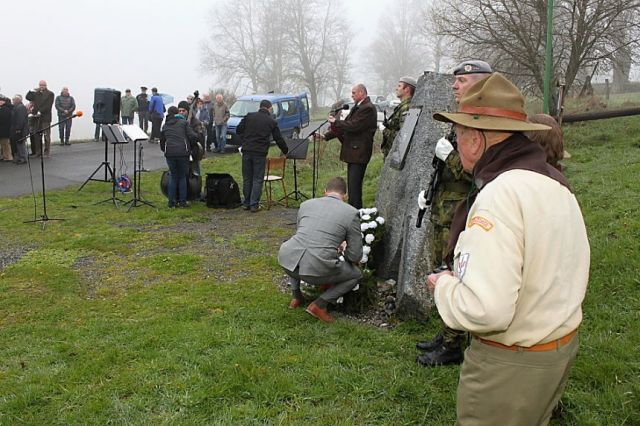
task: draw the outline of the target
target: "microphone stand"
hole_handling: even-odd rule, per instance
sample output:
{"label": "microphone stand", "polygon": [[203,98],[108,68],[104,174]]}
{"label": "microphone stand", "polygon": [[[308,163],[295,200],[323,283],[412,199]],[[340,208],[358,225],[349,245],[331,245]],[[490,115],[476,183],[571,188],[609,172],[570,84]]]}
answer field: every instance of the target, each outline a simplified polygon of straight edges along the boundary
{"label": "microphone stand", "polygon": [[[34,212],[34,220],[25,221],[22,223],[35,223],[42,222],[42,229],[44,230],[45,226],[48,221],[61,221],[66,220],[61,218],[49,218],[47,213],[46,194],[45,175],[43,143],[43,132],[82,115],[73,114],[69,117],[45,128],[40,128],[36,133],[30,133],[16,142],[20,143],[33,136],[39,133],[39,145],[41,173],[42,196],[43,208],[43,213],[40,218],[41,219],[36,218],[36,214]],[[29,157],[26,158],[29,162]]]}
{"label": "microphone stand", "polygon": [[328,120],[325,120],[315,129],[310,133],[308,137],[313,137],[313,151],[314,155],[313,159],[312,176],[312,198],[316,198],[316,191],[318,176],[318,171],[317,169],[319,165],[318,152],[319,154],[319,148],[316,143],[316,137],[315,137],[318,132],[324,125],[328,123]]}

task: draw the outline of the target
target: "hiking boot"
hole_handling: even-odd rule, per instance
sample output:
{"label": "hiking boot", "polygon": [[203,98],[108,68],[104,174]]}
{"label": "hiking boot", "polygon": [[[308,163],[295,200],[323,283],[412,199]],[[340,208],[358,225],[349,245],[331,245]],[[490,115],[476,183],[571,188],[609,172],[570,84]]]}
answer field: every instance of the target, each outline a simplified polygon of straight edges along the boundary
{"label": "hiking boot", "polygon": [[445,345],[441,345],[432,351],[423,353],[423,354],[417,357],[417,364],[427,367],[433,367],[443,365],[457,365],[462,363],[464,359],[463,351],[461,347],[450,347]]}
{"label": "hiking boot", "polygon": [[434,350],[443,344],[443,333],[441,332],[429,340],[417,342],[416,347],[419,350],[429,352]]}

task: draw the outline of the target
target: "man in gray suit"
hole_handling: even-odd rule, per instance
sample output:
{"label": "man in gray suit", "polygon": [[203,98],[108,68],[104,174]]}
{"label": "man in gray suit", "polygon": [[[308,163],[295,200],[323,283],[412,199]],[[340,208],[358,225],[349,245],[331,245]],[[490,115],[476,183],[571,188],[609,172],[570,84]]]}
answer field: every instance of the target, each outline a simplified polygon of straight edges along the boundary
{"label": "man in gray suit", "polygon": [[292,279],[293,299],[288,307],[296,308],[302,304],[304,298],[299,288],[301,280],[313,285],[331,284],[333,285],[307,307],[306,312],[324,322],[332,322],[334,318],[326,311],[329,303],[335,304],[340,297],[353,289],[362,275],[357,265],[363,256],[359,214],[358,210],[344,202],[347,190],[346,182],[341,177],[333,177],[326,185],[324,197],[306,201],[301,204],[297,218],[297,232],[293,237],[281,245],[278,256],[279,263]]}

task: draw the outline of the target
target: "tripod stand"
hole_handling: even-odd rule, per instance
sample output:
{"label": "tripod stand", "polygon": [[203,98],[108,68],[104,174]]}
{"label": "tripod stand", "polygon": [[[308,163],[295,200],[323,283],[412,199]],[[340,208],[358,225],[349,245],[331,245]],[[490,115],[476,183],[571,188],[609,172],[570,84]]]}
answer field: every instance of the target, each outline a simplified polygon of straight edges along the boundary
{"label": "tripod stand", "polygon": [[140,184],[141,186],[141,173],[143,170],[143,147],[141,143],[139,147],[137,145],[139,139],[134,139],[134,166],[133,189],[133,199],[125,203],[124,205],[130,204],[130,205],[127,211],[128,212],[134,207],[145,205],[155,208],[155,205],[147,201],[142,198]]}
{"label": "tripod stand", "polygon": [[[101,163],[87,179],[83,183],[78,190],[78,192],[82,190],[85,185],[90,181],[107,182],[111,181],[115,183],[115,170],[111,166],[108,160],[108,140],[106,137],[105,126],[111,126],[108,124],[102,124],[102,130],[103,140],[105,144],[104,159]],[[104,166],[104,179],[93,178]],[[115,146],[114,148],[114,168],[115,166]],[[107,178],[109,174],[111,177]]]}
{"label": "tripod stand", "polygon": [[[34,219],[29,221],[25,221],[22,223],[35,223],[42,222],[43,230],[47,222],[52,220],[61,221],[66,219],[58,218],[49,218],[47,213],[46,194],[45,176],[44,157],[43,136],[43,132],[59,125],[76,117],[81,117],[83,114],[79,110],[78,112],[67,118],[45,128],[40,129],[35,133],[30,133],[28,135],[17,141],[17,143],[21,143],[35,134],[39,134],[39,145],[40,159],[41,177],[42,193],[43,213],[38,220],[34,212]],[[34,204],[35,202],[35,193],[34,195]]]}
{"label": "tripod stand", "polygon": [[298,190],[297,168],[296,159],[306,159],[307,157],[309,142],[308,138],[303,139],[287,139],[285,140],[289,148],[286,158],[289,159],[293,159],[294,188],[294,191],[284,196],[283,199],[293,195],[295,200],[298,201],[303,198],[308,199],[309,197]]}
{"label": "tripod stand", "polygon": [[316,192],[318,176],[319,156],[319,147],[316,142],[316,135],[321,128],[329,121],[325,120],[315,129],[307,136],[313,138],[313,151],[314,155],[313,157],[312,180],[312,198],[316,198]]}

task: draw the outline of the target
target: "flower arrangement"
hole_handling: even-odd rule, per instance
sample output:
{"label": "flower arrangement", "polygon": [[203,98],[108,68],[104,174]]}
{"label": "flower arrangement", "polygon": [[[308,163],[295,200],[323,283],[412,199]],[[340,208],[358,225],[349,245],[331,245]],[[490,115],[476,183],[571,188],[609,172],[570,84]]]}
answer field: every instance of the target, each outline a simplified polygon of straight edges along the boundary
{"label": "flower arrangement", "polygon": [[376,301],[377,291],[377,283],[375,277],[375,264],[374,253],[376,253],[375,246],[381,242],[385,220],[379,213],[377,208],[364,208],[359,210],[361,235],[363,239],[363,255],[361,261],[362,272],[363,276],[360,283],[349,293],[337,301],[342,304],[342,310],[353,312],[358,312],[371,305]]}

